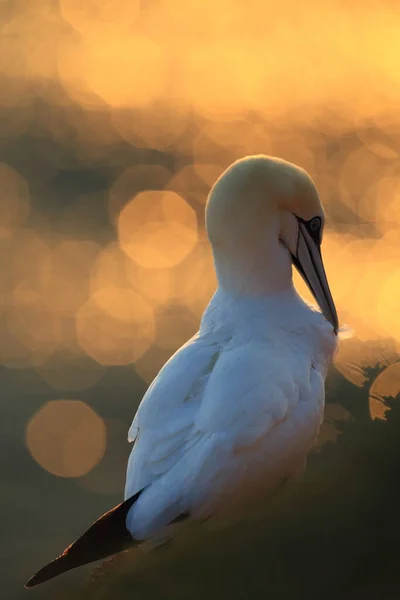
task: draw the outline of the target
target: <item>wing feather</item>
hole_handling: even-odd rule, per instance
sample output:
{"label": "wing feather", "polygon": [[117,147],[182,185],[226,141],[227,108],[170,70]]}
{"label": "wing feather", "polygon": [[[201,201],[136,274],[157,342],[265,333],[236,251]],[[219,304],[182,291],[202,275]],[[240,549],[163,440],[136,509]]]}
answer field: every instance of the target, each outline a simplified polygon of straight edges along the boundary
{"label": "wing feather", "polygon": [[[253,342],[231,348],[218,346],[197,338],[187,345],[166,365],[142,402],[135,420],[138,436],[129,460],[126,493],[127,498],[138,489],[146,488],[129,519],[130,526],[139,538],[153,535],[163,520],[160,515],[180,514],[188,512],[201,518],[212,513],[223,498],[237,485],[258,479],[266,464],[274,468],[281,463],[279,453],[291,444],[291,439],[296,439],[296,419],[315,420],[315,415],[299,408],[300,396],[307,397],[311,390],[306,363],[303,372],[304,381],[300,382],[294,378],[290,363],[282,359],[277,352],[270,352],[265,343],[257,344]],[[309,449],[306,441],[294,458],[302,459],[302,448]],[[298,362],[299,358],[293,354],[292,358]],[[312,423],[308,430],[315,431]],[[290,418],[295,412],[298,416]]]}
{"label": "wing feather", "polygon": [[149,388],[139,407],[128,434],[128,439],[135,442],[128,463],[125,497],[133,495],[137,489],[142,488],[171,468],[179,459],[186,441],[190,438],[196,414],[201,403],[202,393],[214,365],[219,355],[220,349],[216,343],[209,343],[203,337],[196,335],[186,344],[167,362]]}

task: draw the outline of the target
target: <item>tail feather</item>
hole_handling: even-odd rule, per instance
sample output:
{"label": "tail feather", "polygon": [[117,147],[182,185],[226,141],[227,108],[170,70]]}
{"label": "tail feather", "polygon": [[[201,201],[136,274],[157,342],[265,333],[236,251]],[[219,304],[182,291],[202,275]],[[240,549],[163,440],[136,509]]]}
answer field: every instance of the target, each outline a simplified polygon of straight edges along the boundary
{"label": "tail feather", "polygon": [[84,534],[68,547],[64,551],[60,556],[42,568],[26,583],[25,587],[30,588],[42,583],[70,570],[88,563],[105,558],[129,548],[137,543],[132,537],[125,524],[127,515],[129,510],[139,497],[143,490],[137,493],[101,516]]}

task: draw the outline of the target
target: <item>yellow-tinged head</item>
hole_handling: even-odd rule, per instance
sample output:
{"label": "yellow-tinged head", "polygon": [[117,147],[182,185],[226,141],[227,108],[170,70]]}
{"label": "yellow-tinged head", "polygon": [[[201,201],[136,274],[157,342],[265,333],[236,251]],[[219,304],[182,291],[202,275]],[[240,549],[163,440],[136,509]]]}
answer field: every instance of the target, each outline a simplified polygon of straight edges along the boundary
{"label": "yellow-tinged head", "polygon": [[315,186],[311,178],[302,168],[278,158],[259,155],[246,157],[235,162],[222,174],[211,189],[206,208],[206,228],[213,250],[218,279],[221,286],[233,292],[246,294],[265,294],[284,290],[292,286],[292,262],[296,266],[310,288],[324,315],[332,324],[336,332],[338,325],[336,312],[324,271],[320,249],[324,224],[324,211]]}

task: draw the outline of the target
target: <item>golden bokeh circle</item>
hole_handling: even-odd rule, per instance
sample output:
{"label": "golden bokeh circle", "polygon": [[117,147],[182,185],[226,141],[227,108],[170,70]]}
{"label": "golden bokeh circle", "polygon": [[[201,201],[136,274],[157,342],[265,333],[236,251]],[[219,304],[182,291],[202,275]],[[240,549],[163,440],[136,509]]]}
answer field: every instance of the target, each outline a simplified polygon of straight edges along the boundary
{"label": "golden bokeh circle", "polygon": [[104,495],[105,494],[118,494],[123,495],[126,475],[126,465],[129,453],[131,449],[127,441],[128,424],[118,419],[105,419],[105,424],[107,432],[107,450],[102,460],[89,473],[82,477],[75,479],[75,483],[81,488],[93,493]]}
{"label": "golden bokeh circle", "polygon": [[136,263],[145,268],[167,268],[179,264],[191,251],[195,247],[198,237],[196,214],[191,206],[180,196],[176,193],[171,191],[147,191],[137,194],[122,210],[118,219],[118,234],[121,247]]}
{"label": "golden bokeh circle", "polygon": [[99,96],[109,105],[113,107],[139,107],[146,106],[162,94],[166,83],[167,70],[166,55],[156,41],[148,37],[121,32],[107,31],[95,32],[88,37],[82,64],[84,69],[85,78],[91,90]]}
{"label": "golden bokeh circle", "polygon": [[154,312],[152,306],[137,293],[129,289],[105,288],[93,293],[89,299],[77,313],[76,322],[77,337],[81,348],[96,361],[104,365],[125,365],[136,361],[153,344],[155,333]]}
{"label": "golden bokeh circle", "polygon": [[110,220],[114,225],[120,212],[126,203],[130,201],[137,193],[147,190],[161,190],[165,188],[171,178],[172,174],[166,167],[160,165],[142,164],[129,167],[120,173],[113,183],[109,191],[108,206]]}
{"label": "golden bokeh circle", "polygon": [[97,465],[105,453],[106,445],[106,428],[103,420],[93,409],[83,402],[78,400],[56,400],[45,403],[30,420],[26,428],[26,445],[34,460],[44,469],[55,475],[62,477],[79,477],[84,475]]}
{"label": "golden bokeh circle", "polygon": [[101,246],[91,241],[84,241],[68,239],[63,241],[53,249],[50,256],[51,262],[51,275],[43,286],[42,292],[48,306],[55,312],[64,315],[75,315],[76,311],[81,307],[88,298],[89,292],[89,278],[92,265],[101,251]]}

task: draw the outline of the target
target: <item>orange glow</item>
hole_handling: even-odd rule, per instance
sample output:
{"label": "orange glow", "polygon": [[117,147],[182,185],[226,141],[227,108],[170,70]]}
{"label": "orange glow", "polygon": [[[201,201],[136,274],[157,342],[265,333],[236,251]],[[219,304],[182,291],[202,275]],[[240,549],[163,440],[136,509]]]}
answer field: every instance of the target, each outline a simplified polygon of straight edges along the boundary
{"label": "orange glow", "polygon": [[[211,185],[235,158],[260,152],[282,157],[305,168],[314,176],[328,219],[322,249],[328,277],[341,322],[353,327],[358,344],[342,342],[336,366],[359,386],[364,380],[363,367],[377,359],[381,347],[391,337],[395,356],[400,350],[400,274],[399,75],[400,38],[398,34],[400,7],[394,2],[338,3],[259,0],[184,1],[94,0],[40,0],[15,6],[4,21],[0,43],[0,108],[4,113],[2,135],[12,149],[25,131],[34,143],[34,161],[21,162],[17,152],[8,164],[0,163],[0,361],[10,367],[33,366],[49,384],[64,390],[69,372],[72,385],[85,386],[95,381],[106,365],[135,362],[146,378],[160,359],[178,346],[202,313],[216,286],[211,250],[204,237],[203,209]],[[111,241],[103,213],[105,207],[119,240]],[[302,280],[295,271],[295,284],[307,299],[314,302]],[[170,313],[175,305],[180,305],[182,322]],[[88,359],[88,371],[78,370],[78,361]]]}
{"label": "orange glow", "polygon": [[85,305],[78,311],[76,321],[78,340],[83,350],[96,361],[104,365],[122,365],[131,363],[138,359],[153,344],[155,333],[154,317],[152,307],[140,296],[131,290],[125,289],[109,288],[99,290],[93,294]]}
{"label": "orange glow", "polygon": [[386,339],[363,341],[356,338],[346,340],[339,345],[339,351],[335,359],[335,365],[339,372],[350,381],[361,388],[367,380],[366,368],[370,367],[374,367],[378,365],[387,366],[397,360],[399,349],[391,338]]}
{"label": "orange glow", "polygon": [[63,477],[79,477],[87,473],[101,460],[106,448],[106,429],[102,418],[91,408],[83,402],[76,400],[59,400],[46,403],[33,417],[27,424],[26,433],[26,444],[32,456],[41,467],[53,474]]}
{"label": "orange glow", "polygon": [[396,177],[384,177],[377,182],[376,190],[377,200],[377,218],[378,222],[382,222],[387,227],[393,226],[400,222],[400,178]]}
{"label": "orange glow", "polygon": [[181,265],[174,269],[173,288],[172,295],[175,300],[188,308],[195,315],[199,318],[202,314],[217,286],[217,282],[214,267],[212,254],[210,246],[203,241],[197,244],[195,249]]}
{"label": "orange glow", "polygon": [[[400,46],[397,28],[399,9],[396,4],[371,0],[360,9],[360,4],[348,5],[329,0],[321,4],[288,0],[278,4],[269,1],[220,0],[217,5],[213,2],[156,0],[150,4],[127,0],[99,1],[60,0],[57,4],[43,0],[34,8],[16,9],[12,19],[3,26],[4,38],[0,55],[0,71],[13,78],[50,79],[56,76],[56,58],[74,45],[75,59],[70,61],[70,72],[66,85],[77,90],[80,81],[100,95],[107,104],[136,106],[166,97],[185,108],[192,107],[200,114],[223,119],[245,115],[248,110],[256,110],[268,117],[286,114],[288,109],[296,112],[301,120],[327,105],[334,106],[345,116],[357,119],[390,110],[397,106],[400,95],[397,58]],[[22,33],[26,44],[19,44],[17,33]],[[383,145],[372,144],[381,154]],[[24,89],[16,94],[22,98]],[[332,119],[331,129],[337,126]]]}
{"label": "orange glow", "polygon": [[51,275],[50,250],[45,241],[32,231],[22,229],[17,231],[11,236],[4,239],[0,240],[0,267],[2,275],[0,279],[0,288],[11,294],[18,285],[23,285],[25,289],[29,289],[33,291],[38,291]]}
{"label": "orange glow", "polygon": [[127,275],[129,280],[135,289],[140,290],[141,294],[155,307],[168,301],[173,294],[173,279],[174,275],[172,269],[147,269],[140,267],[130,260],[130,264],[127,269]]}
{"label": "orange glow", "polygon": [[382,283],[379,293],[378,316],[378,321],[382,328],[388,336],[392,336],[399,340],[400,340],[400,320],[398,316],[400,313],[400,272],[399,263],[397,262],[393,264],[393,271]]}
{"label": "orange glow", "polygon": [[400,393],[400,363],[396,361],[396,363],[389,365],[374,381],[370,389],[369,405],[371,418],[376,418],[385,419],[385,411],[389,410],[385,403],[385,397],[396,398]]}
{"label": "orange glow", "polygon": [[51,276],[43,287],[43,293],[47,304],[52,310],[61,314],[70,315],[74,315],[81,305],[87,300],[89,292],[89,274],[92,263],[101,249],[99,245],[89,241],[85,242],[69,240],[63,242],[51,252]]}
{"label": "orange glow", "polygon": [[124,107],[128,106],[141,107],[158,98],[163,92],[166,82],[166,60],[162,49],[156,41],[145,36],[126,34],[120,31],[114,33],[106,31],[99,34],[95,32],[88,38],[83,59],[85,78],[91,90],[97,94],[108,104],[114,107]]}
{"label": "orange glow", "polygon": [[134,197],[139,192],[147,190],[162,190],[167,184],[171,177],[172,173],[167,169],[159,165],[136,165],[123,171],[114,182],[110,189],[108,204],[110,219],[113,224],[116,220],[123,206]]}
{"label": "orange glow", "polygon": [[131,28],[138,16],[140,8],[140,0],[131,0],[127,2],[119,0],[108,0],[105,2],[101,0],[87,0],[83,3],[79,0],[60,0],[61,13],[64,18],[75,30],[84,35],[89,34],[94,30],[103,29],[107,32],[110,26],[118,30]]}
{"label": "orange glow", "polygon": [[197,241],[197,222],[195,213],[182,197],[173,192],[148,191],[139,193],[133,200],[122,209],[118,221],[118,229],[119,241],[122,248],[136,263],[145,268],[164,268],[173,266],[181,262],[194,247]]}
{"label": "orange glow", "polygon": [[[204,160],[209,152],[207,148],[207,142],[212,144],[217,148],[222,148],[231,152],[231,159],[236,159],[249,154],[272,154],[272,147],[267,125],[261,122],[254,122],[249,118],[242,118],[234,121],[226,121],[208,119],[202,125],[199,136],[195,142],[195,155],[199,163]],[[206,146],[204,149],[204,142]]]}
{"label": "orange glow", "polygon": [[94,262],[91,271],[90,288],[93,293],[104,289],[118,288],[122,289],[131,287],[127,275],[127,266],[130,259],[121,249],[117,243],[113,243],[106,246],[98,256]]}

